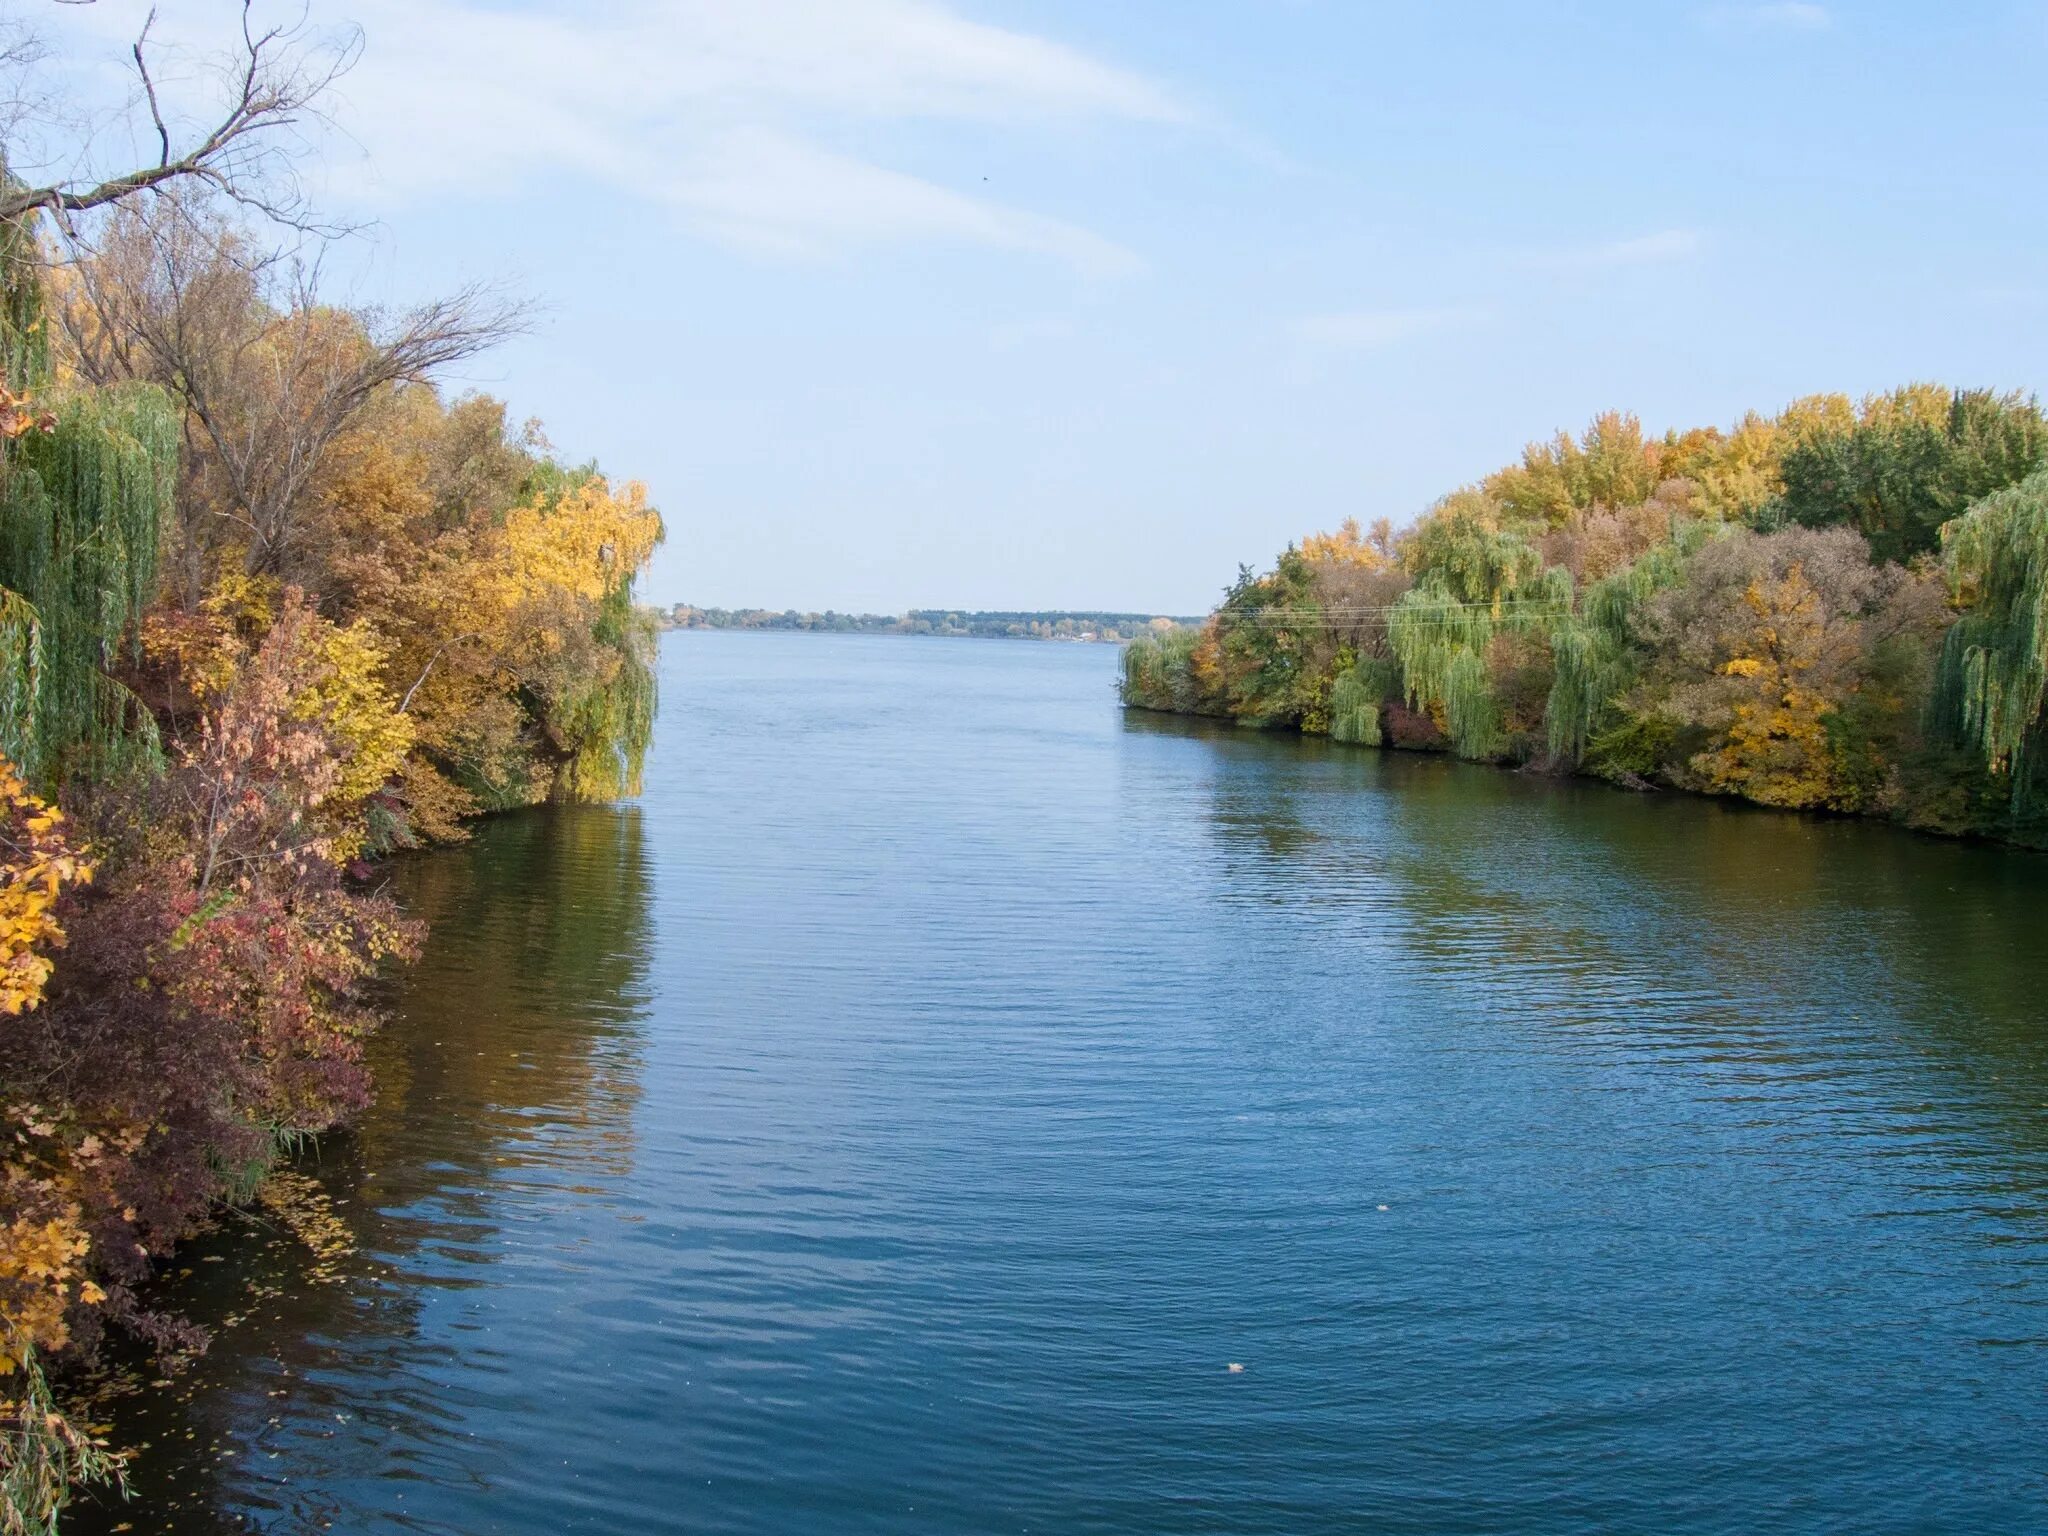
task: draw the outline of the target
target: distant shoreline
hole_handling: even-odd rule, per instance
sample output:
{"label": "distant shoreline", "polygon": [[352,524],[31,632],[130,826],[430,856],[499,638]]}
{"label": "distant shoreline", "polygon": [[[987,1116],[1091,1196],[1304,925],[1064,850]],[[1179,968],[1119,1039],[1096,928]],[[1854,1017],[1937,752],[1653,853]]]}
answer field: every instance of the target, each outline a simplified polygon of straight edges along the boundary
{"label": "distant shoreline", "polygon": [[678,604],[669,609],[648,609],[659,630],[726,630],[834,634],[919,635],[952,638],[998,638],[1115,644],[1200,624],[1197,618],[1129,612],[1066,610],[1007,611],[926,609],[891,615],[753,609],[729,610]]}

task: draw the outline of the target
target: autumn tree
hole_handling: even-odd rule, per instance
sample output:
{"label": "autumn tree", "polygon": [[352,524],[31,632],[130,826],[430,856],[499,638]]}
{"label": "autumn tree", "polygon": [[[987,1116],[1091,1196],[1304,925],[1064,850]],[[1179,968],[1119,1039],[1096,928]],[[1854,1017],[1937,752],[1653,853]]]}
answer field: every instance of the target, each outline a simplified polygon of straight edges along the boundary
{"label": "autumn tree", "polygon": [[275,222],[310,231],[275,133],[309,109],[348,51],[325,56],[298,33],[259,30],[242,6],[241,57],[218,115],[199,125],[160,89],[148,27],[131,57],[160,158],[138,170],[96,165],[18,86],[36,54],[20,27],[1,21],[0,160],[0,1018],[0,1532],[49,1530],[72,1485],[119,1468],[55,1403],[42,1362],[87,1353],[109,1325],[171,1352],[202,1340],[145,1300],[150,1267],[226,1202],[248,1200],[285,1152],[368,1102],[362,1043],[381,1021],[370,984],[416,948],[419,930],[362,879],[377,851],[459,831],[463,816],[544,798],[597,799],[634,790],[654,718],[652,631],[633,594],[662,526],[642,487],[555,462],[537,430],[514,431],[491,400],[442,401],[430,378],[517,328],[519,310],[481,288],[399,313],[336,306],[319,285],[319,264],[277,247]]}
{"label": "autumn tree", "polygon": [[1744,532],[1708,543],[1687,563],[1683,583],[1657,595],[1645,610],[1641,632],[1654,657],[1646,694],[1679,729],[1671,773],[1690,786],[1788,807],[1836,805],[1841,794],[1828,723],[1860,685],[1865,646],[1864,622],[1899,578],[1872,565],[1860,534],[1840,528],[1821,531],[1794,529],[1767,536]]}
{"label": "autumn tree", "polygon": [[1876,560],[1902,561],[1937,547],[1941,526],[1986,496],[2023,479],[2041,465],[2048,450],[2048,427],[2032,397],[1981,390],[1949,390],[1918,384],[1864,401],[1853,423],[1803,432],[1785,448],[1780,464],[1784,489],[1780,502],[1784,519],[1811,527],[1850,526],[1864,535]]}
{"label": "autumn tree", "polygon": [[1639,420],[1631,414],[1610,411],[1597,417],[1578,438],[1561,431],[1549,442],[1529,444],[1520,464],[1498,471],[1481,486],[1510,519],[1552,526],[1565,521],[1573,511],[1634,506],[1648,499],[1662,477],[1657,445],[1646,440]]}
{"label": "autumn tree", "polygon": [[96,247],[70,273],[60,314],[66,363],[92,384],[144,381],[165,389],[183,409],[185,454],[176,563],[182,599],[194,604],[225,559],[234,559],[250,574],[312,584],[315,499],[328,454],[381,394],[397,384],[417,383],[502,341],[521,328],[524,310],[480,285],[401,313],[336,308],[321,299],[318,269],[264,247],[203,200],[160,198],[148,207],[123,208],[112,218]]}
{"label": "autumn tree", "polygon": [[[1303,540],[1264,575],[1246,569],[1207,626],[1194,639],[1149,643],[1126,660],[1126,700],[1328,730],[1341,740],[1431,748],[1594,773],[1640,789],[1663,784],[1780,804],[1890,815],[1917,827],[2047,841],[2048,652],[2039,575],[2048,565],[2039,483],[2043,422],[2031,398],[1917,385],[1854,402],[1842,394],[1808,395],[1773,413],[1647,439],[1634,419],[1616,414],[1528,449],[1519,462],[1437,502],[1405,535],[1368,537],[1353,524]],[[1945,570],[1925,553],[1940,528]]]}
{"label": "autumn tree", "polygon": [[1317,726],[1320,688],[1328,686],[1315,662],[1325,643],[1324,616],[1314,594],[1310,565],[1296,548],[1285,550],[1271,573],[1260,575],[1244,566],[1214,616],[1216,642],[1230,713],[1253,723]]}

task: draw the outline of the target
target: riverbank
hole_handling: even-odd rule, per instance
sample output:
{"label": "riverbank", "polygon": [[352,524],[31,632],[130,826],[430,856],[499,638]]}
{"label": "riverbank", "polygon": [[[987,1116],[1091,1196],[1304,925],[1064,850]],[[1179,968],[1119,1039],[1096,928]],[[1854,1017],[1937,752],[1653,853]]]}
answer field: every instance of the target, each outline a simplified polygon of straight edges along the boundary
{"label": "riverbank", "polygon": [[1632,416],[1603,416],[1582,435],[1531,445],[1522,461],[1444,499],[1410,529],[1344,527],[1289,547],[1268,573],[1245,572],[1202,627],[1140,638],[1126,650],[1121,688],[1126,704],[1559,773],[1894,821],[1919,830],[2048,846],[2048,785],[2035,770],[2047,752],[2048,627],[2040,625],[2048,560],[2048,427],[2031,397],[1915,386],[1859,402],[1823,395],[1732,427],[1647,437]]}
{"label": "riverbank", "polygon": [[642,487],[557,458],[488,396],[444,397],[429,377],[510,333],[511,318],[477,290],[399,317],[322,302],[226,200],[163,199],[122,211],[63,262],[37,208],[0,223],[0,1028],[0,1529],[49,1531],[77,1486],[119,1479],[124,1451],[67,1411],[68,1388],[114,1338],[154,1354],[143,1391],[166,1391],[208,1334],[159,1302],[158,1273],[227,1211],[325,1230],[270,1179],[319,1136],[350,1123],[376,1096],[365,1048],[384,1022],[379,980],[419,955],[423,925],[392,901],[378,862],[396,851],[462,842],[479,819],[545,803],[600,803],[636,792],[656,710],[653,633],[635,609],[635,583],[664,533]]}

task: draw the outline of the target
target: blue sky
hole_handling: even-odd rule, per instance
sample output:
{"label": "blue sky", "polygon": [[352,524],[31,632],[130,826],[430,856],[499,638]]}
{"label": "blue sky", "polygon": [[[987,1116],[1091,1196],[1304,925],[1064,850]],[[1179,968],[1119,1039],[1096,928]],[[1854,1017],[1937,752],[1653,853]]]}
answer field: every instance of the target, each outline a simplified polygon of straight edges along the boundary
{"label": "blue sky", "polygon": [[[403,302],[469,277],[504,278],[547,306],[540,331],[493,356],[469,381],[540,417],[563,452],[648,481],[671,530],[648,587],[654,600],[893,611],[909,606],[1206,609],[1237,567],[1346,516],[1406,518],[1555,429],[1619,405],[1655,428],[1721,421],[1816,390],[1866,391],[1922,378],[2033,389],[2048,351],[2047,2],[1954,3],[1370,3],[1366,0],[557,0],[311,0],[315,23],[361,22],[367,38],[312,184],[325,203],[378,224],[332,263],[357,297]],[[82,11],[46,4],[53,41],[110,71],[143,6],[104,0]],[[164,0],[163,36],[176,49],[219,40],[220,0]]]}

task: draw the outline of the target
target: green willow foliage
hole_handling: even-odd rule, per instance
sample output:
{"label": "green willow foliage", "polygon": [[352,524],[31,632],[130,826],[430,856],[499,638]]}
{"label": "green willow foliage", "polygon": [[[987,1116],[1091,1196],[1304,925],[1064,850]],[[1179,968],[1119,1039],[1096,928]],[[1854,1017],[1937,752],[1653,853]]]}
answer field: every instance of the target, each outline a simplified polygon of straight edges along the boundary
{"label": "green willow foliage", "polygon": [[1614,702],[1635,682],[1639,669],[1631,632],[1652,596],[1681,582],[1684,559],[1712,535],[1716,525],[1700,522],[1678,525],[1671,543],[1655,548],[1625,568],[1589,586],[1572,612],[1557,620],[1549,635],[1555,671],[1545,712],[1548,751],[1559,763],[1577,766],[1584,763],[1598,728],[1611,722]]}
{"label": "green willow foliage", "polygon": [[1123,660],[1123,698],[1134,706],[1228,715],[1247,725],[1287,725],[1348,743],[1416,748],[1784,805],[1886,816],[1927,830],[2048,844],[2048,419],[2030,396],[1917,385],[1861,401],[1813,396],[1774,416],[1652,440],[1620,413],[1530,448],[1521,461],[1440,502],[1393,546],[1361,552],[1319,537],[1290,548],[1268,575],[1243,571],[1205,627],[1134,641]]}
{"label": "green willow foliage", "polygon": [[1986,498],[1945,530],[1944,545],[1951,582],[1970,608],[1947,634],[1937,673],[1933,712],[1980,752],[1988,769],[2010,780],[2017,810],[2039,800],[2044,695],[2048,695],[2048,471]]}
{"label": "green willow foliage", "polygon": [[[1479,554],[1479,559],[1448,572],[1436,571],[1403,597],[1389,621],[1390,640],[1399,663],[1410,707],[1441,708],[1454,749],[1462,756],[1487,759],[1505,748],[1500,707],[1494,696],[1487,660],[1498,636],[1548,636],[1572,616],[1572,581],[1562,569],[1537,570],[1533,551],[1511,535],[1487,541],[1474,538],[1458,541],[1459,554]],[[1471,579],[1473,572],[1496,583],[1490,595]]]}
{"label": "green willow foliage", "polygon": [[659,697],[653,663],[658,632],[652,615],[637,609],[630,584],[619,584],[605,600],[593,632],[596,643],[616,656],[611,674],[586,686],[573,698],[564,716],[567,733],[576,744],[574,755],[559,781],[557,798],[582,803],[603,802],[640,794],[645,757],[651,741]]}
{"label": "green willow foliage", "polygon": [[1354,662],[1339,672],[1333,685],[1330,702],[1330,734],[1334,740],[1348,744],[1379,746],[1384,742],[1380,703],[1394,690],[1394,668],[1384,661]]}
{"label": "green willow foliage", "polygon": [[[568,803],[602,803],[639,794],[658,707],[658,688],[654,666],[658,636],[657,619],[637,604],[632,572],[609,579],[588,634],[594,654],[568,670],[560,696],[540,703],[535,711],[548,734],[561,746],[565,760],[554,781],[551,798]],[[534,468],[530,488],[553,506],[599,477],[595,464],[571,468],[545,461]]]}
{"label": "green willow foliage", "polygon": [[1159,700],[1153,707],[1180,713],[1202,713],[1201,700],[1192,675],[1193,655],[1201,637],[1196,629],[1183,627],[1145,638],[1124,648],[1121,657],[1123,695],[1133,701]]}
{"label": "green willow foliage", "polygon": [[[0,376],[20,393],[24,385],[44,382],[49,376],[49,351],[41,277],[33,227],[28,221],[0,222]],[[0,182],[5,182],[5,167],[0,165]]]}
{"label": "green willow foliage", "polygon": [[40,396],[50,382],[33,243],[17,226],[0,241],[0,356],[13,371],[3,381],[55,415],[55,427],[0,443],[0,753],[17,762],[32,780],[48,783],[79,772],[103,773],[157,751],[151,717],[106,672],[154,592],[162,534],[171,515],[179,447],[178,413],[161,390],[139,385]]}
{"label": "green willow foliage", "polygon": [[1440,711],[1454,749],[1462,756],[1484,758],[1496,755],[1505,745],[1501,712],[1491,687],[1487,661],[1497,636],[1545,631],[1570,612],[1571,580],[1567,572],[1544,569],[1540,553],[1522,532],[1501,528],[1485,500],[1469,492],[1447,499],[1413,536],[1413,560],[1420,573],[1415,587],[1401,598],[1389,620],[1389,639],[1399,666],[1409,707]]}

